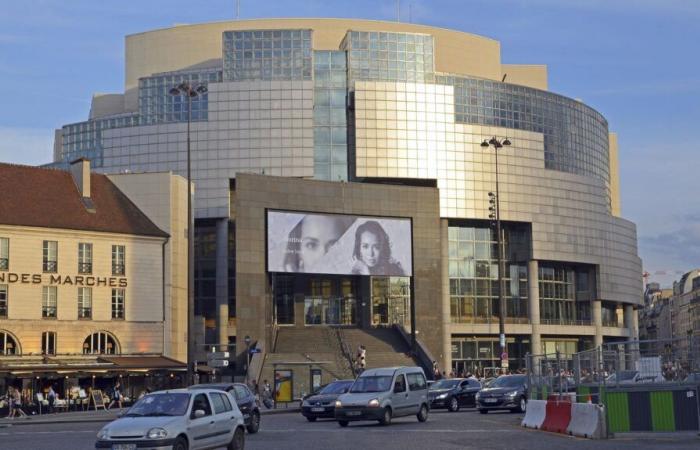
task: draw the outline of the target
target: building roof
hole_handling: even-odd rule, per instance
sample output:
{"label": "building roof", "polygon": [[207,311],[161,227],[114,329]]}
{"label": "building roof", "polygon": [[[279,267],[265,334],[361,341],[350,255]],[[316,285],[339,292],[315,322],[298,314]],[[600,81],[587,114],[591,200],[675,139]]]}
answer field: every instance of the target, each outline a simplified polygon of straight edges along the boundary
{"label": "building roof", "polygon": [[0,190],[2,197],[0,204],[0,225],[10,225],[65,229],[163,237],[169,236],[159,228],[122,192],[104,175],[91,173],[91,198],[95,212],[90,212],[86,207],[70,172],[61,170],[0,163]]}

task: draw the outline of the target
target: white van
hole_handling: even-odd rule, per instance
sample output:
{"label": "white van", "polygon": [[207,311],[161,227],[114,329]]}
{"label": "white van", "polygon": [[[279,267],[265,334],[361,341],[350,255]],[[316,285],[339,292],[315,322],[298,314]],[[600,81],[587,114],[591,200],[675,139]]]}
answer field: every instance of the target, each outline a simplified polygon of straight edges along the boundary
{"label": "white van", "polygon": [[341,427],[347,427],[350,421],[371,420],[376,420],[383,425],[389,424],[393,417],[415,415],[420,422],[425,422],[428,417],[429,408],[427,383],[423,370],[419,367],[393,367],[370,369],[364,371],[355,381],[347,393],[338,397],[335,404],[335,417]]}

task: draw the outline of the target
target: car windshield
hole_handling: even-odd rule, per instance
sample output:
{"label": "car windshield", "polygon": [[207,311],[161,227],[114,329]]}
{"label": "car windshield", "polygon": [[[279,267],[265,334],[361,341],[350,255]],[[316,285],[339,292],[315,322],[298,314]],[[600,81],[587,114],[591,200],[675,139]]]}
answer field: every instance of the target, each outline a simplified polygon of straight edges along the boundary
{"label": "car windshield", "polygon": [[391,388],[392,376],[363,376],[365,377],[360,377],[355,381],[350,390],[351,393],[361,393],[382,392],[389,391]]}
{"label": "car windshield", "polygon": [[327,385],[319,391],[319,394],[341,394],[347,392],[347,390],[353,383],[351,380],[346,382],[333,382]]}
{"label": "car windshield", "polygon": [[446,389],[452,389],[457,386],[460,382],[462,380],[440,380],[431,385],[430,388],[431,390]]}
{"label": "car windshield", "polygon": [[166,393],[162,394],[154,394],[146,395],[131,407],[125,415],[126,417],[149,416],[181,416],[185,414],[188,407],[190,396],[188,393]]}
{"label": "car windshield", "polygon": [[525,378],[521,376],[501,376],[492,381],[488,386],[490,388],[501,388],[505,387],[507,388],[514,387],[518,387],[524,384]]}

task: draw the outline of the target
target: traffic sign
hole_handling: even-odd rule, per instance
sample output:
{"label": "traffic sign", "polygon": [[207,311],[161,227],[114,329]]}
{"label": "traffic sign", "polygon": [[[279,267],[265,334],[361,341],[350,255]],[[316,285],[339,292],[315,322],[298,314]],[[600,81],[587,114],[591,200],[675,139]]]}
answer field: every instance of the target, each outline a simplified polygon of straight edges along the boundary
{"label": "traffic sign", "polygon": [[207,358],[209,361],[214,360],[227,359],[231,356],[229,352],[210,352],[208,353],[207,354]]}
{"label": "traffic sign", "polygon": [[253,355],[251,354],[261,353],[261,349],[257,348],[251,348],[249,351],[250,354]]}
{"label": "traffic sign", "polygon": [[229,366],[229,361],[227,360],[212,360],[208,361],[208,366],[212,368],[224,368]]}

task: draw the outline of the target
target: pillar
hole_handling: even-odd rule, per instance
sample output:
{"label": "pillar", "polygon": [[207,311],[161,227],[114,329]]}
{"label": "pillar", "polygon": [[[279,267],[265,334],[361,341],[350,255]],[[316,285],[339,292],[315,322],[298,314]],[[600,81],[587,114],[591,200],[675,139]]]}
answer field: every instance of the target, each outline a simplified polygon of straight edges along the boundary
{"label": "pillar", "polygon": [[[443,329],[442,348],[442,368],[448,373],[452,370],[451,339],[451,314],[450,299],[449,276],[449,249],[448,220],[440,220],[441,230],[441,263],[442,289],[442,309],[441,320]],[[440,354],[435,356],[439,358]]]}
{"label": "pillar", "polygon": [[534,355],[538,355],[542,354],[540,319],[540,304],[539,291],[538,268],[538,260],[530,260],[528,263],[528,295],[529,317],[532,328],[530,340],[531,348],[530,353]]}
{"label": "pillar", "polygon": [[634,309],[634,305],[626,304],[624,307],[624,325],[629,331],[630,340],[638,340],[638,319],[636,310]]}
{"label": "pillar", "polygon": [[602,314],[602,302],[599,300],[594,300],[591,302],[593,325],[595,326],[594,347],[598,348],[603,345]]}
{"label": "pillar", "polygon": [[229,314],[228,307],[228,250],[229,228],[229,222],[228,218],[218,219],[216,225],[216,304],[217,318],[216,322],[219,345],[228,345],[228,318]]}

